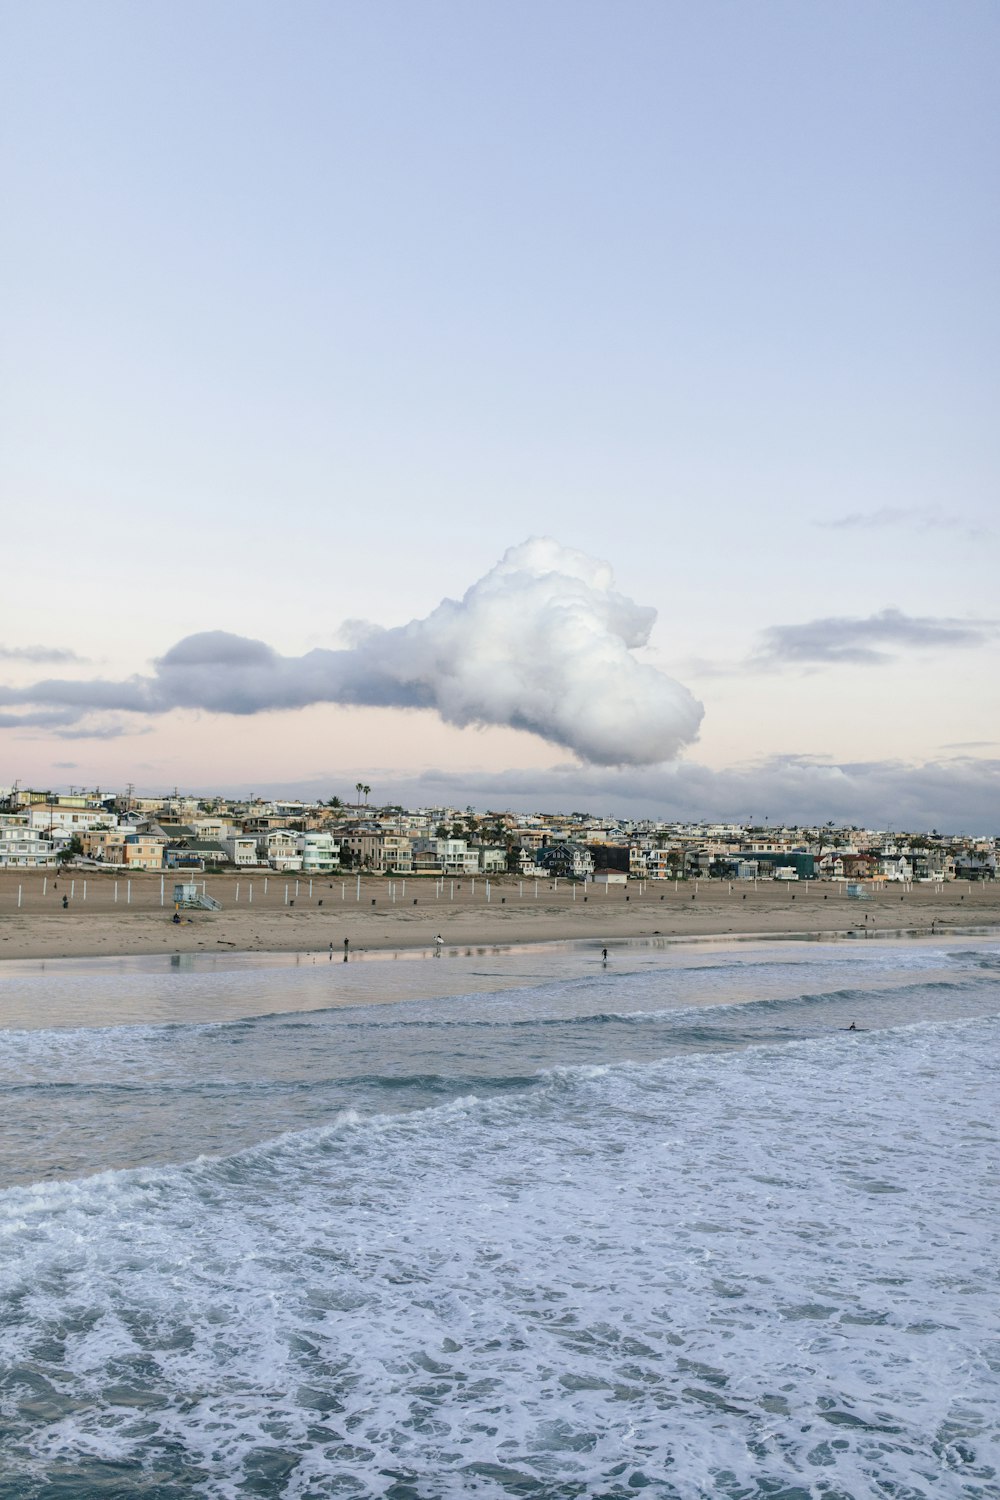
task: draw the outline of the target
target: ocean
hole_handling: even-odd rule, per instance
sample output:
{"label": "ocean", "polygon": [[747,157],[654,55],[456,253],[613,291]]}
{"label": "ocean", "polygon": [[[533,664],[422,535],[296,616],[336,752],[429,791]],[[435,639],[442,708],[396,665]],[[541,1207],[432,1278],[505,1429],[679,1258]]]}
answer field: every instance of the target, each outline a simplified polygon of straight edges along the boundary
{"label": "ocean", "polygon": [[5,966],[0,982],[0,1500],[365,1497],[598,1500],[637,1496],[747,1500],[943,1500],[1000,1496],[1000,1265],[998,1261],[1000,945],[972,938],[933,942],[616,944],[603,964],[599,945],[445,951],[441,958],[289,961],[229,958]]}

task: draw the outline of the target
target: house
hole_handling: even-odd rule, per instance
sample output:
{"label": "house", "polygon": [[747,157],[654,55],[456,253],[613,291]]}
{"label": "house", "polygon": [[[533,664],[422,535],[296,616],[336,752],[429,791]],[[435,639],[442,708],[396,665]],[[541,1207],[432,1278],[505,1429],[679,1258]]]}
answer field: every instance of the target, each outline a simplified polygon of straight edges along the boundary
{"label": "house", "polygon": [[252,867],[258,864],[257,841],[252,835],[230,833],[220,841],[231,863],[238,867]]}
{"label": "house", "polygon": [[162,840],[140,833],[130,833],[125,836],[121,849],[122,856],[120,863],[129,869],[159,870],[164,866],[164,844]]}
{"label": "house", "polygon": [[478,867],[481,873],[489,875],[495,875],[505,873],[507,869],[507,851],[505,846],[480,845],[475,849],[478,856]]}
{"label": "house", "polygon": [[296,834],[284,827],[260,832],[255,839],[259,863],[265,863],[278,872],[299,870],[302,866],[302,857],[297,847]]}
{"label": "house", "polygon": [[81,843],[85,853],[89,852],[91,857],[111,866],[121,866],[125,864],[124,850],[127,837],[136,830],[127,824],[110,830],[94,830],[89,834],[81,835]]}
{"label": "house", "polygon": [[97,826],[115,825],[118,819],[102,807],[66,806],[51,804],[33,804],[27,811],[28,827],[46,833],[49,837],[60,836],[67,840],[74,835],[80,835]]}
{"label": "house", "polygon": [[[440,873],[451,875],[477,874],[481,868],[478,849],[470,849],[465,839],[455,838],[420,837],[412,841],[413,857],[421,856],[421,868],[434,870]],[[503,868],[506,864],[505,851]]]}
{"label": "house", "polygon": [[655,880],[675,880],[684,874],[684,852],[677,848],[656,847],[646,851],[646,872],[649,878]]}
{"label": "house", "polygon": [[547,872],[542,866],[536,863],[536,856],[534,848],[520,845],[513,850],[513,860],[516,874],[522,878],[531,878],[544,876]]}
{"label": "house", "polygon": [[992,880],[996,880],[996,855],[979,857],[967,852],[958,854],[954,861],[954,874],[956,878],[979,882]]}
{"label": "house", "polygon": [[342,864],[377,873],[395,873],[403,875],[413,873],[413,847],[409,838],[403,835],[383,832],[379,829],[361,827],[342,833],[340,842]]}
{"label": "house", "polygon": [[328,873],[339,867],[340,859],[340,843],[329,832],[319,831],[307,831],[296,835],[296,850],[301,860],[301,869],[304,874]]}
{"label": "house", "polygon": [[550,876],[585,880],[594,874],[594,862],[593,855],[585,846],[569,841],[563,841],[538,850],[535,855],[535,860]]}
{"label": "house", "polygon": [[229,864],[230,856],[222,844],[214,840],[194,839],[184,841],[182,845],[173,846],[174,852],[183,856],[175,862],[180,865],[200,863],[202,867],[209,865]]}
{"label": "house", "polygon": [[56,847],[53,840],[31,826],[27,813],[16,812],[0,814],[0,868],[53,868],[56,864]]}

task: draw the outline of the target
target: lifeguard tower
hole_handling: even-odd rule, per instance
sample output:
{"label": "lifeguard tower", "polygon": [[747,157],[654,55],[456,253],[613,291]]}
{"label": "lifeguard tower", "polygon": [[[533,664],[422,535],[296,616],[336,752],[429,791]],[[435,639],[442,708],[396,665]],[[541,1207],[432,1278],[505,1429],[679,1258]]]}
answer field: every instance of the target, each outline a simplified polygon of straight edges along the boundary
{"label": "lifeguard tower", "polygon": [[872,896],[870,892],[866,891],[862,883],[858,882],[848,882],[846,885],[846,895],[849,899],[856,900],[871,900]]}
{"label": "lifeguard tower", "polygon": [[207,893],[203,883],[200,887],[196,881],[176,882],[173,889],[173,902],[176,910],[187,909],[222,910],[221,903]]}

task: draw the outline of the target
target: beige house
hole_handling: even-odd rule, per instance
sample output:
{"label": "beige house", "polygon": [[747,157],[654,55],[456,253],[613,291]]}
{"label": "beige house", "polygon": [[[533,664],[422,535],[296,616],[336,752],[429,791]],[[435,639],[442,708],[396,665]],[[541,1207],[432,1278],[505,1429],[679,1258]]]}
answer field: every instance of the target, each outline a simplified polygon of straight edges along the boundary
{"label": "beige house", "polygon": [[124,839],[122,863],[129,869],[160,870],[163,866],[163,852],[165,846],[163,840],[146,834],[130,833]]}
{"label": "beige house", "polygon": [[349,855],[353,864],[375,873],[386,873],[411,874],[413,869],[413,847],[409,838],[399,834],[383,833],[377,830],[363,830],[343,834],[340,841],[342,862],[346,863]]}

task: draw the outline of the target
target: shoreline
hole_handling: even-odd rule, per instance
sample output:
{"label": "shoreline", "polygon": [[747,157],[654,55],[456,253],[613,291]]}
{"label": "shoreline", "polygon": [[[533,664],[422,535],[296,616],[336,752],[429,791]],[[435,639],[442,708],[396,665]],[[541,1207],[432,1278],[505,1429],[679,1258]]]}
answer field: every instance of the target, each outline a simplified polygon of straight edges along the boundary
{"label": "shoreline", "polygon": [[[183,959],[191,969],[200,960],[206,968],[291,968],[303,961],[329,961],[328,949],[306,949],[144,952],[24,957],[0,960],[0,981],[5,973],[20,976],[51,969],[61,973],[109,971],[156,972]],[[957,941],[961,939],[1000,940],[1000,926],[991,924],[937,930],[908,928],[811,932],[802,931],[634,936],[607,940],[610,954],[627,949],[710,948],[759,943],[811,944],[822,943]],[[427,946],[351,948],[350,964],[462,958],[476,956],[519,956],[588,950],[598,947],[600,938],[538,938],[522,942],[481,942],[445,945],[441,952]],[[333,962],[344,962],[335,951]]]}

